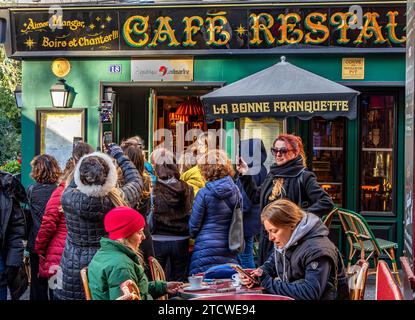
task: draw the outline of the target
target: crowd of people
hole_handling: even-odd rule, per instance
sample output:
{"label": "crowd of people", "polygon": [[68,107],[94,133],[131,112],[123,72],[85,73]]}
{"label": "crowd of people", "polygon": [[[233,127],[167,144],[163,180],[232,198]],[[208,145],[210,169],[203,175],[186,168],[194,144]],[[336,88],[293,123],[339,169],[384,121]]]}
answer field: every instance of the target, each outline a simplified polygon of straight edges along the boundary
{"label": "crowd of people", "polygon": [[[328,230],[319,218],[331,211],[334,205],[329,196],[318,184],[315,175],[307,169],[301,138],[290,134],[281,134],[275,140],[271,151],[275,161],[268,172],[264,165],[267,154],[261,139],[250,139],[245,146],[260,145],[258,173],[251,174],[252,163],[247,163],[241,157],[235,168],[224,150],[209,148],[209,136],[205,133],[178,160],[168,149],[156,148],[147,161],[144,154],[144,141],[139,137],[131,137],[120,144],[105,145],[104,152],[95,152],[89,144],[80,141],[76,144],[63,172],[54,158],[46,154],[37,156],[31,161],[33,183],[25,190],[17,178],[4,172],[0,172],[0,300],[7,300],[7,287],[12,299],[18,299],[27,287],[21,275],[28,251],[30,266],[30,300],[84,300],[85,296],[80,270],[88,266],[88,277],[92,298],[96,300],[112,300],[121,297],[120,284],[130,279],[139,287],[142,299],[154,299],[167,294],[174,297],[189,275],[209,272],[213,268],[231,263],[252,269],[252,275],[257,278],[268,293],[290,296],[296,299],[344,299],[347,286],[342,259],[336,247],[328,238]],[[244,248],[241,253],[229,248],[229,234],[236,206],[242,207]],[[149,257],[155,257],[164,269],[167,281],[155,281],[149,272],[148,261]],[[242,283],[253,286],[251,279],[241,276]],[[259,242],[258,254],[254,254],[254,245]]]}

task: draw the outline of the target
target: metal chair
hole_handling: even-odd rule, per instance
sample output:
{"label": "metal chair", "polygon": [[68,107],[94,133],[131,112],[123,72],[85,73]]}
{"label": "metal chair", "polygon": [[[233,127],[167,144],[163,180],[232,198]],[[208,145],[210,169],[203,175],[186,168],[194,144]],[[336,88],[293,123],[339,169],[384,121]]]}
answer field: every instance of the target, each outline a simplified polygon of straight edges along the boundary
{"label": "metal chair", "polygon": [[[359,214],[350,210],[340,208],[337,212],[350,247],[349,253],[347,270],[349,271],[353,259],[356,253],[360,250],[360,259],[367,261],[373,256],[376,269],[379,258],[382,253],[386,255],[391,261],[394,273],[400,286],[400,281],[395,255],[395,251],[398,247],[397,243],[383,239],[375,237],[365,219]],[[369,272],[369,274],[373,274],[376,272]]]}
{"label": "metal chair", "polygon": [[123,295],[116,299],[117,300],[140,300],[140,291],[138,287],[134,281],[130,280],[127,280],[122,283],[121,282],[120,288],[123,294]]}
{"label": "metal chair", "polygon": [[375,300],[403,300],[403,296],[398,286],[395,282],[391,272],[388,265],[385,261],[381,260],[377,264],[376,281],[376,293]]}
{"label": "metal chair", "polygon": [[350,268],[350,273],[351,275],[349,279],[349,292],[350,300],[364,300],[365,291],[369,265],[367,261],[363,260],[359,260],[357,263]]}
{"label": "metal chair", "polygon": [[[154,282],[155,281],[166,281],[166,278],[165,273],[162,267],[155,257],[150,256],[148,259],[151,273]],[[158,300],[166,300],[168,299],[168,295],[167,294],[158,298]]]}
{"label": "metal chair", "polygon": [[85,268],[81,269],[80,274],[82,281],[83,286],[85,294],[86,300],[92,300],[92,296],[90,290],[88,280],[88,267],[83,267]]}

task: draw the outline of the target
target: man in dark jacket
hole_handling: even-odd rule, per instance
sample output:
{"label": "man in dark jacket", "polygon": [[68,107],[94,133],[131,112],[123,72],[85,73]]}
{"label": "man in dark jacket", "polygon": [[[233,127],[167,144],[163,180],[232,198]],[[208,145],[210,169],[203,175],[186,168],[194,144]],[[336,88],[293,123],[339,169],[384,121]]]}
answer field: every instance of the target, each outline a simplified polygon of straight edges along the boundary
{"label": "man in dark jacket", "polygon": [[[237,179],[236,184],[241,192],[243,199],[243,218],[244,228],[245,248],[244,252],[238,255],[238,259],[243,268],[255,268],[255,265],[253,251],[254,237],[258,235],[261,231],[260,208],[260,204],[251,202],[242,185],[241,181]],[[248,139],[241,141],[240,146],[241,157],[244,159],[253,159],[249,161],[248,166],[251,172],[253,181],[259,188],[267,176],[267,170],[264,164],[267,158],[267,153],[264,145],[262,139]]]}
{"label": "man in dark jacket", "polygon": [[[23,213],[18,202],[26,202],[26,196],[25,189],[18,180],[8,173],[0,171],[0,300],[7,300],[7,286],[9,286],[11,292],[24,291],[13,287],[15,283],[14,280],[18,273],[19,268],[22,264],[23,254],[23,240],[25,233],[25,225]],[[11,298],[18,298],[13,293]]]}

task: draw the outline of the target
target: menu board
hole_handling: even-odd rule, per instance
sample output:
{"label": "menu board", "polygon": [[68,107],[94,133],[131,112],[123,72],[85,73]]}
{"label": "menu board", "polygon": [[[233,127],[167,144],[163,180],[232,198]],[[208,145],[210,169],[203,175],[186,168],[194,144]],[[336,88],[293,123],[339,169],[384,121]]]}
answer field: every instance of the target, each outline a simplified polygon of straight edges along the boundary
{"label": "menu board", "polygon": [[253,120],[249,118],[240,118],[240,139],[243,140],[247,139],[258,138],[262,140],[267,151],[267,158],[264,164],[269,172],[270,167],[274,162],[274,158],[270,151],[274,141],[278,135],[285,132],[286,124],[286,120],[281,120],[273,118],[264,118],[256,120]]}
{"label": "menu board", "polygon": [[52,110],[38,110],[38,117],[40,133],[40,150],[39,148],[40,155],[45,153],[54,156],[63,170],[67,161],[71,157],[74,137],[80,137],[84,138],[84,124],[85,118],[83,109],[73,109],[69,110],[60,110],[56,111]]}

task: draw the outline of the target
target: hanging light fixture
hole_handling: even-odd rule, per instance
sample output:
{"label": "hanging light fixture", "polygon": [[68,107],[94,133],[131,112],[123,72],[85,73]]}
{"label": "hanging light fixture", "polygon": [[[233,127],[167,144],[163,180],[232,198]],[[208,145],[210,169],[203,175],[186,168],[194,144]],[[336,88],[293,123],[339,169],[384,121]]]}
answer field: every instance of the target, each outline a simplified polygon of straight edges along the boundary
{"label": "hanging light fixture", "polygon": [[204,110],[199,98],[193,98],[187,97],[187,99],[178,105],[178,107],[175,113],[175,115],[179,116],[180,120],[181,121],[185,122],[189,121],[189,117],[196,118],[194,119],[199,119],[199,117],[204,116]]}

